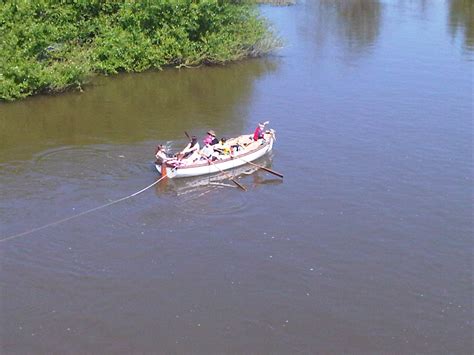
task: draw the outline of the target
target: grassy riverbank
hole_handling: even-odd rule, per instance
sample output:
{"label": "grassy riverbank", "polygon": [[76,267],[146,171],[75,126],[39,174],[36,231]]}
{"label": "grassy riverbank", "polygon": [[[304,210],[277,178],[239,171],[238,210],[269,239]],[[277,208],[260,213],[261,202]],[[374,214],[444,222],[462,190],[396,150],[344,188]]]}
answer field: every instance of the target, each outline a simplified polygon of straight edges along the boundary
{"label": "grassy riverbank", "polygon": [[39,93],[59,92],[71,88],[79,89],[95,73],[112,74],[120,72],[137,72],[167,66],[193,66],[203,64],[221,64],[251,56],[257,56],[272,50],[278,44],[264,20],[259,17],[256,9],[251,5],[234,1],[210,0],[195,1],[191,0],[109,1],[85,0],[73,2],[61,2],[54,0],[19,1],[8,0],[0,9],[0,90],[0,99],[10,101]]}

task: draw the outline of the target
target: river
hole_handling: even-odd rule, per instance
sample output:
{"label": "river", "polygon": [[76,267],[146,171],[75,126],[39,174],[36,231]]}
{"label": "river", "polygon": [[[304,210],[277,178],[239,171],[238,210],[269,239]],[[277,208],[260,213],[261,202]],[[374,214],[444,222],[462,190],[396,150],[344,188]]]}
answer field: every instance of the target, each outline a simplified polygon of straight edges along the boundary
{"label": "river", "polygon": [[[285,45],[269,57],[249,60],[226,66],[132,74],[96,78],[81,92],[35,97],[9,104],[0,104],[0,348],[2,354],[51,353],[265,354],[362,353],[472,353],[472,300],[473,168],[472,149],[474,29],[472,4],[464,1],[344,0],[305,1],[289,7],[261,7],[262,15],[268,18]],[[257,123],[266,119],[278,134],[272,155],[258,161],[285,175],[284,179],[250,168],[239,171],[238,180],[249,189],[245,193],[221,178],[171,180],[117,204],[38,230],[42,227],[134,193],[160,177],[152,167],[154,147],[161,142],[176,150],[187,143],[185,131],[200,137],[213,128],[219,137],[252,132]]]}

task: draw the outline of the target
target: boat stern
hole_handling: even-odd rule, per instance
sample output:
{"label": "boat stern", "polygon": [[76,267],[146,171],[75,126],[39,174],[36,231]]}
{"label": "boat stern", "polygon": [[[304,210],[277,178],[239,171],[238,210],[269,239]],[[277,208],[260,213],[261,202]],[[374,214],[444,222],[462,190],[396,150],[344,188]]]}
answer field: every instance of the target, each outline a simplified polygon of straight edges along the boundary
{"label": "boat stern", "polygon": [[156,161],[155,163],[155,167],[162,177],[165,176],[169,177],[167,178],[173,178],[176,174],[176,170],[178,170],[174,167],[169,166],[165,163]]}

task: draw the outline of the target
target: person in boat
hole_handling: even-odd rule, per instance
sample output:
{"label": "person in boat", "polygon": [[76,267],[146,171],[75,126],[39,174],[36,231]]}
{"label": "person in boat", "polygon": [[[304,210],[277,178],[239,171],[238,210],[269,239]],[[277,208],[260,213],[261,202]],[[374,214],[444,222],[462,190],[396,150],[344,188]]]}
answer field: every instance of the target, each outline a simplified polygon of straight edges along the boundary
{"label": "person in boat", "polygon": [[214,161],[217,160],[218,153],[210,143],[206,143],[204,147],[201,149],[200,154],[203,159],[208,160]]}
{"label": "person in boat", "polygon": [[172,165],[179,165],[179,160],[178,162],[177,157],[166,152],[166,147],[161,144],[157,146],[155,155],[156,159],[155,163],[160,164],[160,165],[164,163]]}
{"label": "person in boat", "polygon": [[214,150],[218,152],[220,154],[226,155],[230,154],[230,148],[228,144],[226,143],[227,139],[224,137],[222,137],[218,144],[217,144],[214,146]]}
{"label": "person in boat", "polygon": [[165,161],[170,159],[166,153],[164,145],[160,144],[161,145],[158,145],[155,152],[155,156],[158,163],[160,163],[165,162]]}
{"label": "person in boat", "polygon": [[265,130],[264,132],[265,127],[269,122],[270,121],[265,121],[264,123],[260,122],[254,131],[253,140],[256,141],[259,139],[265,138],[264,137]]}
{"label": "person in boat", "polygon": [[199,157],[199,153],[200,147],[198,142],[196,136],[192,136],[191,139],[190,143],[180,152],[179,152],[177,156],[178,160],[187,159],[194,160],[194,159]]}
{"label": "person in boat", "polygon": [[213,130],[209,130],[207,133],[207,135],[204,139],[203,141],[204,145],[208,144],[210,145],[214,145],[219,143],[218,138],[217,140],[216,135],[214,131]]}

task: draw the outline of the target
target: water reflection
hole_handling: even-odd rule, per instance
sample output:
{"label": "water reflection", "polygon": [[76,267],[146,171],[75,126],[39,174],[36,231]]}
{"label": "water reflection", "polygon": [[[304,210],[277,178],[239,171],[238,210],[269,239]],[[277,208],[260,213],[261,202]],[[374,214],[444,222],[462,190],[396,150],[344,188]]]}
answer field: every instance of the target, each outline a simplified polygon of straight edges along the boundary
{"label": "water reflection", "polygon": [[[379,35],[382,19],[383,7],[379,0],[321,0],[319,2],[308,4],[316,14],[316,34],[319,44],[322,44],[328,34],[336,35],[340,41],[346,48],[346,54],[352,57],[358,57],[365,53],[372,48]],[[314,16],[311,16],[314,22]]]}
{"label": "water reflection", "polygon": [[464,48],[470,51],[474,51],[474,2],[470,0],[451,0],[449,3],[449,30],[452,36],[454,37],[461,32],[464,38]]}
{"label": "water reflection", "polygon": [[34,153],[59,146],[98,143],[122,143],[137,142],[149,139],[163,140],[181,138],[185,129],[197,134],[211,126],[218,132],[241,131],[245,123],[244,118],[246,114],[243,110],[252,96],[254,83],[256,79],[276,69],[277,64],[276,60],[267,60],[252,60],[224,67],[204,67],[191,70],[169,70],[130,75],[121,75],[109,78],[99,78],[83,93],[72,92],[54,97],[49,96],[37,97],[14,103],[0,105],[0,162],[29,158]]}
{"label": "water reflection", "polygon": [[371,47],[376,40],[379,34],[381,21],[381,5],[379,1],[375,0],[344,0],[332,1],[326,0],[321,3],[324,6],[334,7],[338,20],[340,36],[346,39],[346,43],[351,52],[359,53],[364,52],[366,47]]}
{"label": "water reflection", "polygon": [[[228,179],[228,174],[244,185],[252,189],[258,188],[263,185],[276,185],[280,184],[284,181],[256,167],[249,165],[244,165],[233,169],[228,170],[226,175],[221,173],[195,177],[176,179],[166,179],[161,183],[156,186],[156,193],[160,196],[164,193],[170,193],[179,196],[201,196],[209,193],[214,190],[218,190],[224,188],[238,188]],[[266,156],[258,161],[259,165],[267,168],[271,168],[272,156]]]}

